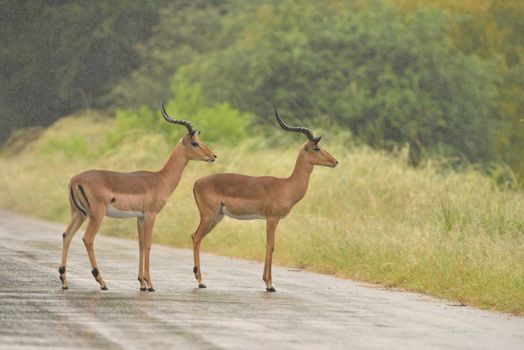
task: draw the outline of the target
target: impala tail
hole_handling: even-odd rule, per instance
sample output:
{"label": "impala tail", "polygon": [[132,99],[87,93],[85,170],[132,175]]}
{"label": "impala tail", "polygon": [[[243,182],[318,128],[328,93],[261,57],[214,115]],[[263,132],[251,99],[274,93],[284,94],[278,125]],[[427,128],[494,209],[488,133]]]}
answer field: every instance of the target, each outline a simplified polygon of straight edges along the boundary
{"label": "impala tail", "polygon": [[89,207],[90,207],[89,201],[85,192],[82,186],[80,185],[76,185],[76,186],[70,183],[68,186],[69,190],[70,199],[75,208],[79,211],[85,216],[87,215],[88,210],[85,205],[82,204],[82,202],[79,197],[80,192],[88,208]]}

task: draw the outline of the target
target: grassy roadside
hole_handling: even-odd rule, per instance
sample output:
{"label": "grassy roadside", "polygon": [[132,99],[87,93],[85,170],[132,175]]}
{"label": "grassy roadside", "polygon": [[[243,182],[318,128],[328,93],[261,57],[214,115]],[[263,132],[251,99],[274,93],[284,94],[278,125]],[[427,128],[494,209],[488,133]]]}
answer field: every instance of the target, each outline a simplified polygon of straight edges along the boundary
{"label": "grassy roadside", "polygon": [[[490,180],[472,169],[454,173],[432,163],[417,169],[409,168],[402,159],[363,147],[348,146],[326,135],[322,145],[338,158],[340,165],[337,169],[318,168],[314,171],[308,194],[279,226],[274,262],[278,264],[298,267],[425,293],[481,307],[524,315],[524,193],[495,187]],[[77,172],[91,168],[105,168],[124,171],[140,169],[158,169],[167,158],[176,140],[168,141],[161,133],[137,131],[128,134],[111,147],[107,147],[108,132],[116,126],[113,120],[102,119],[93,112],[84,112],[81,116],[63,119],[45,131],[21,152],[13,154],[6,149],[0,158],[0,207],[42,218],[66,222],[69,216],[66,189],[69,178]],[[193,182],[199,177],[220,171],[287,176],[291,171],[299,144],[296,139],[290,137],[288,146],[270,147],[267,141],[255,138],[240,142],[236,145],[208,144],[220,157],[216,164],[190,163],[179,186],[158,219],[154,235],[154,242],[189,248],[191,243],[190,236],[198,222],[198,214],[191,192]],[[263,260],[265,245],[264,223],[260,221],[241,222],[226,219],[204,240],[203,249],[219,254],[257,260]],[[135,221],[106,219],[102,228],[103,233],[136,239]]]}

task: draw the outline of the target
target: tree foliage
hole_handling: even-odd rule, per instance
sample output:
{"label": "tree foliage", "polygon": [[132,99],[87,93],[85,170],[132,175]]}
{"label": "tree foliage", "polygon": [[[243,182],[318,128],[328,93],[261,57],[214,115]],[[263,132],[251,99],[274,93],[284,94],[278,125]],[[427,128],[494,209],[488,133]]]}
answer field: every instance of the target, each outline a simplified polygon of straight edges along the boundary
{"label": "tree foliage", "polygon": [[263,1],[221,0],[158,0],[151,2],[94,2],[56,1],[45,3],[34,1],[19,2],[7,1],[4,6],[8,21],[1,24],[6,34],[2,54],[4,77],[0,105],[3,114],[36,116],[37,109],[47,116],[89,106],[115,106],[134,109],[144,105],[157,109],[160,100],[175,99],[177,106],[184,104],[184,93],[173,88],[173,84],[198,92],[200,106],[224,106],[223,116],[237,110],[253,114],[255,123],[266,123],[275,103],[291,122],[310,124],[320,116],[350,130],[359,139],[378,148],[390,149],[409,142],[415,163],[423,153],[439,153],[486,164],[503,161],[524,174],[524,44],[524,6],[521,1],[381,0],[363,1],[267,0]]}
{"label": "tree foliage", "polygon": [[[491,131],[496,79],[491,62],[454,49],[448,29],[450,17],[441,11],[420,9],[403,14],[381,2],[357,3],[350,7],[339,1],[323,2],[301,1],[299,7],[295,1],[266,1],[245,6],[240,10],[230,3],[192,8],[193,17],[184,16],[184,12],[171,11],[163,14],[161,23],[179,23],[166,29],[162,24],[147,44],[160,49],[152,49],[149,62],[155,62],[172,74],[183,65],[192,80],[200,82],[205,97],[214,102],[230,102],[234,107],[253,113],[262,119],[270,115],[274,102],[289,117],[299,119],[322,115],[329,116],[371,145],[388,148],[407,142],[411,144],[415,161],[422,150],[438,150],[477,161],[492,158]],[[149,67],[144,65],[130,87],[120,86],[120,91],[134,91],[138,85],[149,88],[148,77],[155,74]],[[201,16],[209,18],[212,25],[194,26]],[[187,32],[195,39],[193,50],[187,50]],[[155,98],[141,89],[143,103]],[[196,27],[203,29],[200,33],[194,31]],[[207,45],[198,45],[202,41],[211,43]],[[166,47],[166,43],[173,43],[172,48]]]}
{"label": "tree foliage", "polygon": [[[206,142],[218,142],[228,144],[234,144],[250,136],[246,131],[253,119],[253,115],[233,108],[226,102],[211,104],[204,100],[199,82],[194,84],[188,80],[186,70],[182,68],[177,71],[170,81],[170,92],[173,97],[165,101],[165,106],[168,112],[173,118],[189,120],[199,132],[203,132]],[[160,131],[171,140],[180,138],[187,132],[184,127],[176,126],[165,122],[159,113],[159,104],[150,109],[146,104],[136,108],[116,109],[116,129],[108,133],[106,147],[113,148],[119,144],[124,138],[130,135],[136,135],[136,131],[149,133],[153,130]]]}
{"label": "tree foliage", "polygon": [[524,117],[524,2],[517,0],[507,0],[503,1],[491,0],[467,0],[463,1],[441,0],[402,0],[400,1],[388,1],[404,12],[410,12],[429,7],[441,9],[452,16],[450,35],[456,50],[494,62],[493,71],[499,78],[496,82],[496,89],[493,101],[495,107],[491,114],[491,119],[492,136],[490,145],[492,148],[491,159],[505,162],[513,167],[515,171],[524,177]]}
{"label": "tree foliage", "polygon": [[146,104],[152,106],[157,105],[159,100],[167,97],[169,90],[170,78],[181,66],[189,64],[199,56],[204,55],[217,49],[217,37],[222,31],[221,17],[229,10],[228,1],[220,0],[185,0],[171,2],[159,10],[160,16],[159,23],[154,27],[152,37],[145,43],[140,43],[135,47],[142,64],[139,68],[134,71],[113,88],[112,93],[106,98],[112,103],[124,107],[131,107]]}
{"label": "tree foliage", "polygon": [[141,64],[134,49],[135,44],[145,40],[149,35],[152,25],[157,19],[156,7],[165,1],[159,0],[146,2],[138,1],[49,1],[45,2],[36,0],[20,1],[7,0],[1,2],[0,9],[3,17],[0,26],[2,34],[2,49],[0,55],[2,76],[0,94],[0,105],[2,116],[0,142],[11,128],[32,125],[46,125],[57,118],[78,109],[105,105],[98,99],[123,77]]}

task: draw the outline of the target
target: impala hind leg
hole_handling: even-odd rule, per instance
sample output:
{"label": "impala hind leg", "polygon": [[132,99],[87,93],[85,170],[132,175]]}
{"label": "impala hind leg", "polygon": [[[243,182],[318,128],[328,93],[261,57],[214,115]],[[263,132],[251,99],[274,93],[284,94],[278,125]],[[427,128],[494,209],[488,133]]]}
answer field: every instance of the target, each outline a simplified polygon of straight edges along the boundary
{"label": "impala hind leg", "polygon": [[206,288],[206,285],[202,281],[202,277],[200,265],[200,245],[203,238],[222,220],[223,216],[220,210],[216,211],[208,211],[204,213],[201,212],[201,216],[199,226],[195,232],[192,236],[193,244],[194,266],[193,271],[197,280],[199,288]]}
{"label": "impala hind leg", "polygon": [[88,225],[84,234],[83,239],[89,258],[92,268],[92,273],[98,283],[99,283],[102,290],[106,290],[108,289],[98,269],[94,249],[94,240],[102,222],[104,214],[94,215],[90,213]]}
{"label": "impala hind leg", "polygon": [[86,217],[79,211],[73,211],[71,221],[63,234],[63,242],[62,257],[61,264],[59,268],[60,279],[62,284],[62,289],[68,289],[68,286],[66,274],[66,269],[68,254],[69,249],[71,241],[73,237],[80,227],[85,220]]}
{"label": "impala hind leg", "polygon": [[267,218],[266,223],[266,251],[265,262],[264,266],[263,279],[266,285],[266,290],[269,292],[274,292],[276,291],[272,283],[272,256],[274,251],[275,245],[275,236],[276,228],[278,224],[279,220],[278,218]]}

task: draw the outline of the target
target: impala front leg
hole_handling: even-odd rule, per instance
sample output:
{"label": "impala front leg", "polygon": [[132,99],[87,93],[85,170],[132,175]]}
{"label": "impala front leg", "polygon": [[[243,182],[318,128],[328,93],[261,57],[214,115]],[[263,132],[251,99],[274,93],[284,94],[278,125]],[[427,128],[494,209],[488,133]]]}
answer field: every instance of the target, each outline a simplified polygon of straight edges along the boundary
{"label": "impala front leg", "polygon": [[202,281],[202,275],[200,265],[200,253],[199,255],[200,249],[201,239],[198,235],[197,237],[198,229],[196,233],[192,235],[193,247],[193,251],[194,263],[193,272],[197,281],[198,287],[201,288],[206,288],[206,286]]}
{"label": "impala front leg", "polygon": [[150,275],[150,252],[152,244],[152,236],[153,228],[156,216],[156,213],[149,213],[145,215],[144,222],[144,235],[145,239],[144,246],[144,280],[146,284],[147,289],[150,293],[155,291],[153,287]]}
{"label": "impala front leg", "polygon": [[275,234],[279,219],[271,217],[266,219],[266,252],[264,270],[263,275],[263,279],[266,284],[266,290],[269,292],[274,292],[276,291],[272,284],[272,271],[271,273],[272,265],[272,256],[274,251],[275,245]]}
{"label": "impala front leg", "polygon": [[138,280],[140,283],[140,291],[147,291],[147,289],[144,277],[144,270],[145,248],[145,222],[144,218],[137,218],[137,226],[139,245],[139,263]]}

